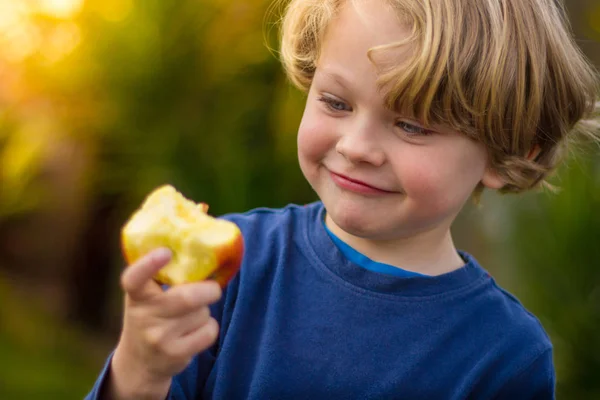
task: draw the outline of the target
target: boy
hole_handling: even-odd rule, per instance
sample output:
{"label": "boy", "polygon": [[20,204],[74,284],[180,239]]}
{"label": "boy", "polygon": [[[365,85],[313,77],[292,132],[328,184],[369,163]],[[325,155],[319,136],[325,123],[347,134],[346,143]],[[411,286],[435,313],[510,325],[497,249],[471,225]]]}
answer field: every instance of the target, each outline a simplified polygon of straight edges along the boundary
{"label": "boy", "polygon": [[222,294],[213,281],[175,287],[163,292],[150,278],[169,261],[169,252],[161,248],[126,269],[121,279],[126,296],[122,336],[89,398],[134,399],[397,399],[549,399],[555,397],[551,342],[540,324],[514,297],[501,289],[472,256],[455,248],[450,233],[451,223],[470,196],[486,188],[512,192],[523,191],[542,183],[556,165],[561,147],[592,112],[598,85],[593,71],[580,54],[567,31],[562,11],[553,0],[372,0],[292,0],[284,17],[281,55],[290,80],[309,93],[298,135],[298,155],[301,169],[321,200],[305,207],[289,206],[279,210],[261,209],[225,217],[240,225],[247,247],[241,271]]}

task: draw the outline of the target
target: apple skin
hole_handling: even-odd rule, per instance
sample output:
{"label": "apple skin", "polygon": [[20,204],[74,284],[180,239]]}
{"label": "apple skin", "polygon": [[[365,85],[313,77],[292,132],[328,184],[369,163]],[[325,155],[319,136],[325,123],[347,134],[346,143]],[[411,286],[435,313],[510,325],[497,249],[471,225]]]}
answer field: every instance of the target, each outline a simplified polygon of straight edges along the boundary
{"label": "apple skin", "polygon": [[[168,247],[173,253],[172,260],[153,277],[156,282],[170,286],[209,279],[216,281],[223,289],[240,269],[244,252],[244,239],[239,227],[232,222],[217,219],[207,214],[208,205],[204,203],[195,204],[184,197],[171,186],[167,185],[158,188],[148,195],[147,199],[141,207],[133,213],[121,231],[121,251],[129,266],[146,253],[158,247]],[[155,199],[168,198],[168,204],[178,209],[183,208],[191,212],[185,216],[185,227],[172,222]],[[224,238],[219,241],[210,236],[214,234]],[[223,230],[228,233],[223,237]]]}
{"label": "apple skin", "polygon": [[241,232],[229,246],[217,249],[217,260],[218,268],[209,277],[209,279],[215,280],[223,289],[239,270],[242,262],[244,251],[244,241]]}

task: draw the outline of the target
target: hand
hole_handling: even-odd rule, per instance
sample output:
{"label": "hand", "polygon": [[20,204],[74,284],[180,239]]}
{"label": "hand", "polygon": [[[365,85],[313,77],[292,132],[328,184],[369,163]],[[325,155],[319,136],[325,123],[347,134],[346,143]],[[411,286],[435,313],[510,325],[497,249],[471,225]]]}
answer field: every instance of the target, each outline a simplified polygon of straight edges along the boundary
{"label": "hand", "polygon": [[221,298],[221,288],[216,282],[210,281],[180,285],[165,291],[151,278],[170,261],[171,254],[169,250],[162,248],[149,253],[124,270],[121,279],[121,284],[125,294],[124,321],[121,336],[111,363],[112,391],[115,398],[124,398],[144,395],[148,397],[164,398],[167,394],[172,377],[182,371],[191,361],[194,355],[207,349],[216,341],[219,329],[218,324],[210,315],[208,306]]}

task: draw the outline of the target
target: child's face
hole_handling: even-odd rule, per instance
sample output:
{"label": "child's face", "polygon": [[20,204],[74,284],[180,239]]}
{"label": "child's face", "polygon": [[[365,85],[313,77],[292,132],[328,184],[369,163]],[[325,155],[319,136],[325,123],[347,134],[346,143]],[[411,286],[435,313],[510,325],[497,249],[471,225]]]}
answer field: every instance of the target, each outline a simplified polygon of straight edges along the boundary
{"label": "child's face", "polygon": [[[355,236],[372,239],[388,239],[408,238],[426,232],[446,234],[452,221],[480,181],[490,185],[494,178],[487,169],[487,159],[484,147],[472,141],[465,136],[444,127],[433,127],[431,132],[422,129],[418,123],[384,107],[384,95],[377,89],[375,68],[367,57],[368,48],[404,39],[410,31],[399,23],[394,14],[383,2],[347,2],[337,18],[330,25],[321,50],[321,54],[299,130],[298,141],[299,160],[302,171],[323,202],[334,225]],[[398,49],[394,56],[402,56]]]}

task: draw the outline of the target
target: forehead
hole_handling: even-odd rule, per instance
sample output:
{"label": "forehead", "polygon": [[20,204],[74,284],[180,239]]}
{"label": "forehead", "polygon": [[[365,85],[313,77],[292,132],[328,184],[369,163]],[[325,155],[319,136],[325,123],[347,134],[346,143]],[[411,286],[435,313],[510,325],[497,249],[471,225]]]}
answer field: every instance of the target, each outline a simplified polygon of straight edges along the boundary
{"label": "forehead", "polygon": [[317,83],[325,82],[335,84],[354,93],[356,97],[373,104],[378,104],[387,109],[396,109],[396,105],[388,101],[388,95],[391,91],[391,82],[381,84],[380,79],[385,72],[395,71],[409,58],[407,54],[413,50],[413,45],[396,45],[402,42],[406,42],[412,33],[411,27],[401,22],[394,11],[385,0],[368,1],[364,0],[353,1],[347,0],[329,24],[322,41],[313,79]]}
{"label": "forehead", "polygon": [[[343,2],[339,11],[329,24],[326,30],[321,46],[319,59],[317,61],[317,68],[327,65],[329,69],[333,69],[337,66],[353,70],[358,75],[377,69],[395,66],[404,53],[409,50],[408,46],[398,47],[392,47],[383,51],[369,52],[374,48],[389,46],[407,39],[411,33],[411,29],[406,23],[402,23],[395,10],[384,0],[349,0]],[[370,53],[372,59],[368,58]]]}

